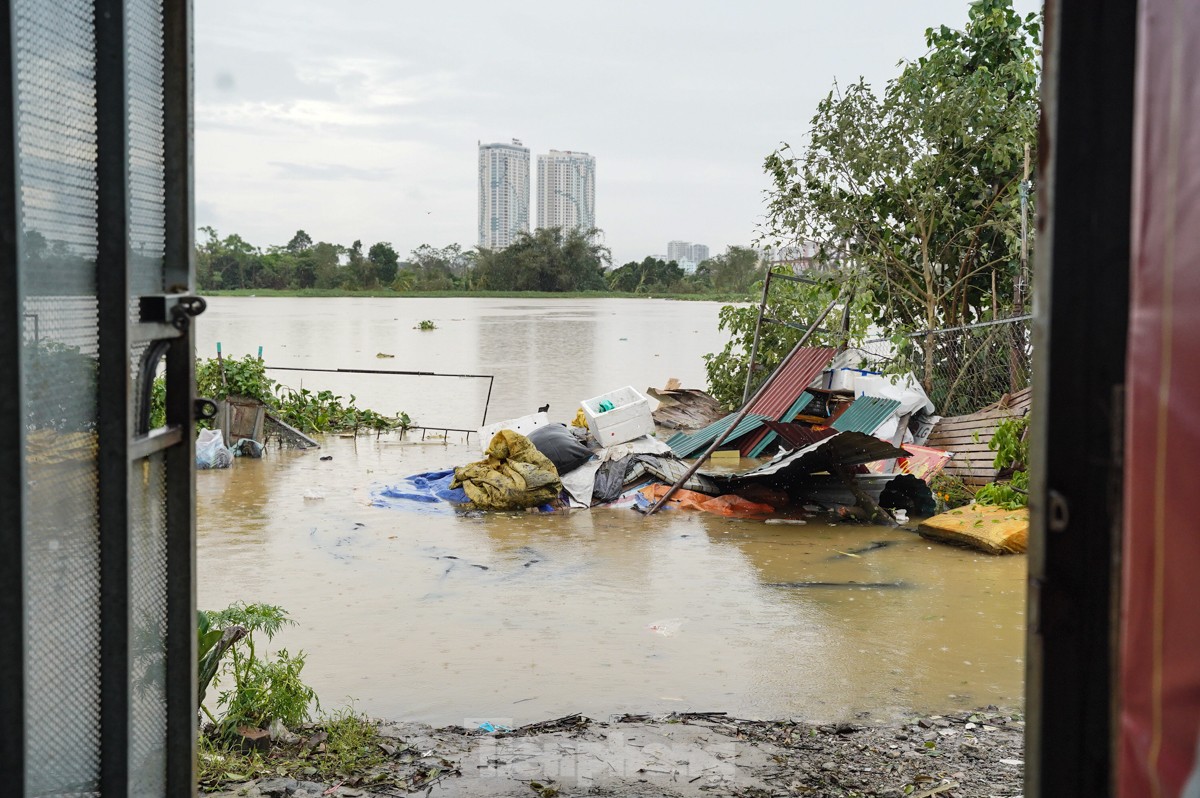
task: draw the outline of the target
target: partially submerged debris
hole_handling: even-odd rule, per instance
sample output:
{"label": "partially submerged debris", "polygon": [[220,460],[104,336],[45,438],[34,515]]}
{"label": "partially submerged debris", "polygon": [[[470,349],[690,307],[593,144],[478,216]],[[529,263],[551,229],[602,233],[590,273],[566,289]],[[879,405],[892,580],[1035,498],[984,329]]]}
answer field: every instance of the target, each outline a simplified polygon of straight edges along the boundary
{"label": "partially submerged debris", "polygon": [[656,425],[669,429],[680,430],[693,430],[701,428],[721,418],[725,415],[718,401],[708,394],[701,390],[681,388],[678,380],[672,377],[662,389],[648,388],[646,393],[658,401],[659,405],[652,415]]}
{"label": "partially submerged debris", "polygon": [[941,542],[971,547],[992,554],[1023,553],[1027,550],[1029,518],[1027,509],[1010,510],[979,504],[972,504],[930,518],[919,524],[918,531],[924,537]]}

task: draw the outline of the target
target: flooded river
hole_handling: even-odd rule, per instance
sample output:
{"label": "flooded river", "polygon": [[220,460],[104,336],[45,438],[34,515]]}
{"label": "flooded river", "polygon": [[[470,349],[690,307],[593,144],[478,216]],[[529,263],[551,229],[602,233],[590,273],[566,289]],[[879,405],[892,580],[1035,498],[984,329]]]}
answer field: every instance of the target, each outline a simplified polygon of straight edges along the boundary
{"label": "flooded river", "polygon": [[[407,475],[477,460],[477,446],[452,433],[446,442],[329,437],[320,451],[270,450],[262,461],[238,460],[230,471],[199,472],[199,606],[216,609],[238,599],[281,604],[299,623],[276,637],[277,644],[309,654],[305,675],[329,709],[350,702],[373,715],[446,724],[479,717],[524,722],[579,711],[599,718],[617,712],[725,710],[738,715],[833,720],[986,705],[1022,705],[1025,558],[995,558],[927,543],[910,532],[851,526],[777,526],[677,511],[645,519],[631,510],[578,511],[567,515],[417,513],[369,507],[370,489]],[[719,348],[715,304],[636,300],[512,300],[216,299],[200,325],[201,354],[221,340],[226,354],[239,355],[262,344],[268,364],[496,374],[489,420],[524,414],[549,401],[554,418],[568,419],[580,400],[629,383],[641,389],[677,376],[687,385],[703,384],[702,353]],[[438,424],[458,427],[459,414],[481,411],[486,395],[462,387],[468,380],[357,375],[335,388],[386,399],[416,418],[439,411]],[[305,374],[305,384],[316,388],[344,375]],[[410,329],[422,318],[436,320],[432,334]]]}

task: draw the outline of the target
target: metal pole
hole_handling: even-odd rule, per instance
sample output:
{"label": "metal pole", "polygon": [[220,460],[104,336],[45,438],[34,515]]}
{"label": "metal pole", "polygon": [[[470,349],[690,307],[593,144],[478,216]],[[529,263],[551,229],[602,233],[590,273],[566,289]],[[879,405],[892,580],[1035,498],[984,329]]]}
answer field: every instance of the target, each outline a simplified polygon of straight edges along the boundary
{"label": "metal pole", "polygon": [[1020,236],[1020,272],[1016,281],[1015,294],[1015,310],[1018,314],[1022,312],[1024,301],[1024,288],[1028,273],[1027,218],[1029,189],[1030,155],[1030,148],[1027,142],[1024,147],[1024,166],[1023,177],[1020,188],[1021,231]]}
{"label": "metal pole", "polygon": [[760,336],[760,332],[773,273],[769,268],[764,283],[764,287],[753,339],[743,396],[743,405],[748,401]]}
{"label": "metal pole", "polygon": [[[745,403],[732,423],[717,437],[688,470],[670,489],[667,493],[646,512],[645,517],[651,516],[672,497],[687,480],[691,478],[702,465],[749,413],[749,409],[757,399],[775,380],[781,371],[777,368],[755,392],[751,400]],[[838,303],[840,296],[833,299],[780,364],[786,363],[801,348],[805,345],[811,336]]]}
{"label": "metal pole", "polygon": [[494,383],[494,375],[489,377],[489,384],[487,396],[485,400],[485,406],[481,426],[486,426],[486,422],[488,411],[490,404],[490,400]]}

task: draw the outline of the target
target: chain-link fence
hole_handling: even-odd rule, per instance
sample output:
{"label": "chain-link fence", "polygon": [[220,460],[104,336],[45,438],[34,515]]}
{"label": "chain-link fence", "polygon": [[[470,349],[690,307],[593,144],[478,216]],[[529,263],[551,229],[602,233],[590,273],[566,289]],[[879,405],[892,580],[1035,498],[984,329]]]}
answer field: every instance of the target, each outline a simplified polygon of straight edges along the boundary
{"label": "chain-link fence", "polygon": [[1031,316],[1025,315],[1002,320],[912,334],[898,343],[885,339],[869,341],[854,349],[864,367],[892,373],[910,372],[920,381],[940,415],[951,416],[975,412],[1006,395],[1030,386],[1032,358]]}

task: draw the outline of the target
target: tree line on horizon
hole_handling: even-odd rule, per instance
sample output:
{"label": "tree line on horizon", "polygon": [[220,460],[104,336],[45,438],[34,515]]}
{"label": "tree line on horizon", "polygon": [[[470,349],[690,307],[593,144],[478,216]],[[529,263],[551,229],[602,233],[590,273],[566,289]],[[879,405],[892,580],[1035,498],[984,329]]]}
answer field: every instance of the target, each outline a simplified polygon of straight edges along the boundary
{"label": "tree line on horizon", "polygon": [[512,245],[499,251],[483,248],[464,249],[458,244],[436,247],[426,244],[416,248],[404,260],[390,242],[379,241],[366,248],[360,239],[347,246],[313,239],[301,229],[285,244],[259,248],[235,233],[222,237],[212,226],[205,226],[196,244],[197,283],[200,290],[295,290],[316,289],[347,292],[385,290],[401,292],[460,291],[612,292],[634,294],[745,294],[764,274],[757,252],[747,247],[730,246],[725,253],[701,262],[690,274],[674,261],[667,262],[651,256],[613,268],[609,249],[598,243],[597,231],[550,228],[520,233]]}

